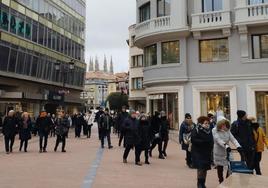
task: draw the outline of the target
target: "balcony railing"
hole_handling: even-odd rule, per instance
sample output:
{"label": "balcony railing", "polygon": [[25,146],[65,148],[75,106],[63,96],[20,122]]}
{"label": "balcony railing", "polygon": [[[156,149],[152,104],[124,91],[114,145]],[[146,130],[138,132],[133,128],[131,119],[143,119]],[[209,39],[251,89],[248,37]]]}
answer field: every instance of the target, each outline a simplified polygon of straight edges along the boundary
{"label": "balcony railing", "polygon": [[230,11],[217,11],[213,12],[208,12],[197,14],[193,14],[192,17],[192,30],[207,30],[221,28],[225,27],[229,27],[231,26]]}
{"label": "balcony railing", "polygon": [[147,35],[151,33],[155,33],[163,31],[165,31],[170,28],[171,28],[170,16],[166,16],[164,17],[160,17],[149,20],[136,25],[135,31],[136,35],[136,38],[138,38],[144,35]]}
{"label": "balcony railing", "polygon": [[268,3],[262,3],[264,4],[250,5],[243,7],[238,7],[234,10],[236,10],[236,24],[243,24],[250,23],[248,24],[261,23],[268,22]]}

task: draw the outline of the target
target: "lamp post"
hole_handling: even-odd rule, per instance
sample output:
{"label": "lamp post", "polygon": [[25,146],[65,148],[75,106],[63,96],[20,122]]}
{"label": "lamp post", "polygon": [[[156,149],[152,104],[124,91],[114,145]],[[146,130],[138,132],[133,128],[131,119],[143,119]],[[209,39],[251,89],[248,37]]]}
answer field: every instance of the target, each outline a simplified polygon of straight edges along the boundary
{"label": "lamp post", "polygon": [[[62,95],[62,101],[61,99],[62,103],[61,107],[62,109],[65,104],[64,102],[65,98],[65,91],[66,93],[65,88],[66,84],[68,75],[68,73],[71,73],[74,69],[74,67],[75,63],[73,59],[68,63],[68,66],[64,66],[66,65],[62,62],[58,61],[53,65],[55,65],[55,69],[58,73],[62,79],[62,87],[63,87],[61,91],[58,91],[59,94]],[[61,82],[61,80],[58,81]]]}

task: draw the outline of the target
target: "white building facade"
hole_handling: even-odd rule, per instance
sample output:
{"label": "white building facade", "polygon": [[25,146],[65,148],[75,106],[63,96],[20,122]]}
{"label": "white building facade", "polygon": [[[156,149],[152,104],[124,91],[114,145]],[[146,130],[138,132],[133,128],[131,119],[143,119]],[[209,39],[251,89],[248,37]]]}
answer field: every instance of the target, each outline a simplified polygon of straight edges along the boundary
{"label": "white building facade", "polygon": [[[268,5],[268,0],[137,0],[137,21],[131,32],[129,43],[143,50],[143,86],[146,97],[146,112],[152,112],[162,110],[166,111],[171,123],[171,127],[177,129],[179,124],[184,120],[184,114],[188,112],[193,115],[194,121],[198,116],[213,112],[217,114],[223,114],[233,122],[237,117],[235,112],[239,109],[247,111],[249,115],[257,117],[264,129],[268,130]],[[130,53],[130,59],[135,55]]]}

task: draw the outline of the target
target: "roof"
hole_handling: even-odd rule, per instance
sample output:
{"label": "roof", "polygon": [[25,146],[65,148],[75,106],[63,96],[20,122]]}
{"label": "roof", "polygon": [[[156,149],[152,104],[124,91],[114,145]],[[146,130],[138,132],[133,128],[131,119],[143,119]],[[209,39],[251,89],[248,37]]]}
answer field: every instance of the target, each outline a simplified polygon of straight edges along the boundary
{"label": "roof", "polygon": [[110,80],[114,80],[116,79],[115,75],[101,71],[88,71],[90,72],[86,72],[86,79],[99,79]]}

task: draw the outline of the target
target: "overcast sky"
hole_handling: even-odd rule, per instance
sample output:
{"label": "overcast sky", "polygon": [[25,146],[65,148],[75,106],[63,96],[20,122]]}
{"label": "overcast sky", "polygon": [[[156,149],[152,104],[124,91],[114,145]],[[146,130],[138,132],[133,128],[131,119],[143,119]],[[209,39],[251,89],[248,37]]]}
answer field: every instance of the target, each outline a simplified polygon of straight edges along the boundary
{"label": "overcast sky", "polygon": [[111,55],[113,57],[114,67],[115,72],[128,71],[128,46],[126,42],[128,38],[128,27],[135,23],[136,12],[135,8],[136,4],[136,0],[87,0],[87,9],[86,32],[86,53],[85,55],[87,64],[91,56],[92,57],[99,56],[100,69],[102,69],[104,54],[106,54],[109,63]]}

